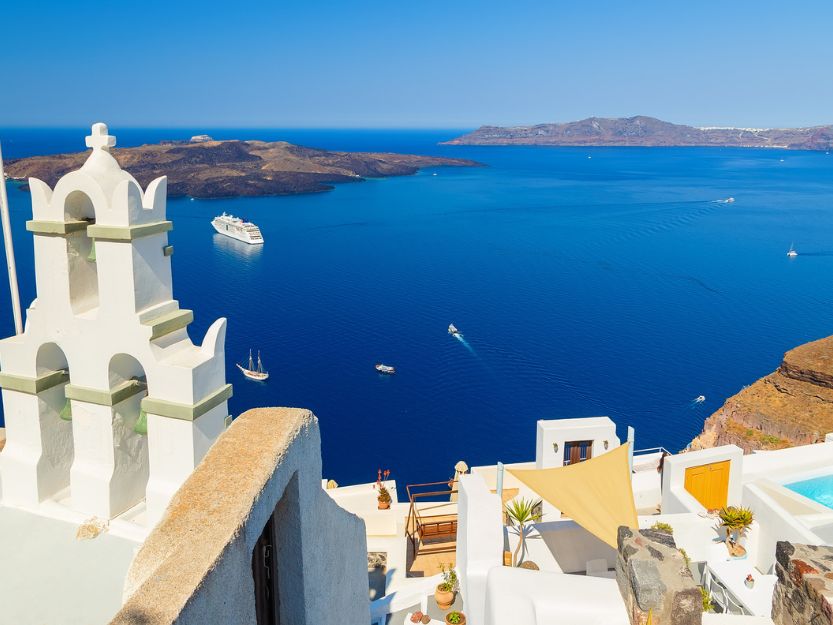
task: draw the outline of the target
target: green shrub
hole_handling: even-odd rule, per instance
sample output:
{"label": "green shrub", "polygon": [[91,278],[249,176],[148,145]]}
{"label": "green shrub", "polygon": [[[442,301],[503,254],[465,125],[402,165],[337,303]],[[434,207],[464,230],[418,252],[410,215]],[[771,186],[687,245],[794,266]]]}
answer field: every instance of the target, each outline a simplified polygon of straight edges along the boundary
{"label": "green shrub", "polygon": [[458,624],[462,622],[463,616],[460,612],[456,611],[452,611],[447,615],[447,619],[449,623],[454,624]]}
{"label": "green shrub", "polygon": [[728,506],[723,508],[719,512],[719,517],[721,522],[721,526],[726,528],[730,532],[735,532],[740,535],[743,535],[753,523],[754,517],[752,509],[744,507]]}
{"label": "green shrub", "polygon": [[678,550],[683,558],[684,561],[686,566],[689,567],[691,562],[690,556],[687,553],[684,548],[679,548]]}
{"label": "green shrub", "polygon": [[663,522],[657,522],[650,528],[656,531],[668,534],[673,534],[673,528],[670,524]]}
{"label": "green shrub", "polygon": [[441,564],[441,568],[443,581],[438,586],[441,591],[446,592],[457,592],[459,589],[459,580],[455,569],[450,565]]}
{"label": "green shrub", "polygon": [[712,601],[711,597],[709,593],[703,586],[699,586],[701,594],[702,600],[702,606],[703,612],[713,612],[714,607]]}

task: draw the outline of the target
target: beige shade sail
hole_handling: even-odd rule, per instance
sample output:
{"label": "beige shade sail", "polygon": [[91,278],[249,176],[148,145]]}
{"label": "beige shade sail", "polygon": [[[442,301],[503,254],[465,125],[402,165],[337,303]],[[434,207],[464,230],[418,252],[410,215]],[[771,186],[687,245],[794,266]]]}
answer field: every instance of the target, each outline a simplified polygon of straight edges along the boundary
{"label": "beige shade sail", "polygon": [[518,479],[548,502],[588,531],[612,547],[617,548],[618,527],[638,528],[638,521],[632,488],[628,449],[630,443],[625,443],[609,452],[582,462],[563,467],[531,470],[507,469]]}

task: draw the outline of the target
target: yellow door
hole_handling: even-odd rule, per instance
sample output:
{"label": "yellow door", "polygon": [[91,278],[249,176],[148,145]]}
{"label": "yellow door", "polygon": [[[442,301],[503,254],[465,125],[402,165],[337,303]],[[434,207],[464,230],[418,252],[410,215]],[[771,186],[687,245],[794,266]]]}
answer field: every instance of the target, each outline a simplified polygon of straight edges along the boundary
{"label": "yellow door", "polygon": [[730,460],[710,464],[687,468],[685,472],[684,488],[708,510],[723,508],[727,503],[730,466]]}

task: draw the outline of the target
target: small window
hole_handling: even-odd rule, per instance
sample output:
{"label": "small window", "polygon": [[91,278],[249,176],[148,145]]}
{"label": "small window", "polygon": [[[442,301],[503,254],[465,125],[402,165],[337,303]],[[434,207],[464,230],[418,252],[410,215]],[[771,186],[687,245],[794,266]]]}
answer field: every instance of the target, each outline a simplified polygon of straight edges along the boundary
{"label": "small window", "polygon": [[564,448],[564,457],[563,462],[565,466],[585,461],[592,458],[592,439],[585,441],[570,441],[565,443]]}

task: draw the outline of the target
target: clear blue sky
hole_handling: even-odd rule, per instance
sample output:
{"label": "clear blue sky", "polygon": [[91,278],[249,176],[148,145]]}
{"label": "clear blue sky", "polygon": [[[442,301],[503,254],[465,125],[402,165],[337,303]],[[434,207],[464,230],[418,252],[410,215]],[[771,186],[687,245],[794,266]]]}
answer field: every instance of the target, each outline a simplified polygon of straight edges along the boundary
{"label": "clear blue sky", "polygon": [[829,0],[793,2],[758,0],[629,2],[492,0],[352,1],[283,0],[260,3],[238,0],[216,3],[173,0],[106,3],[32,0],[5,3],[0,21],[0,58],[5,71],[0,92],[0,126],[84,124],[101,119],[115,126],[450,127],[566,121],[592,116],[653,115],[670,121],[700,125],[781,126],[833,123],[833,4]]}

